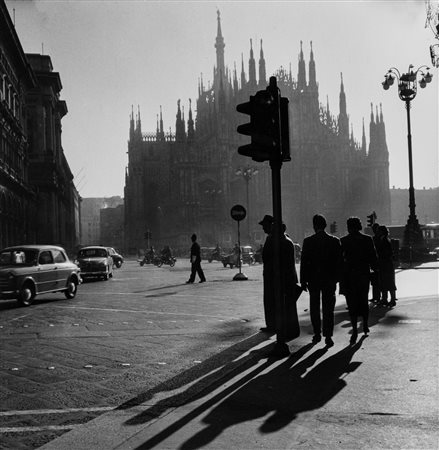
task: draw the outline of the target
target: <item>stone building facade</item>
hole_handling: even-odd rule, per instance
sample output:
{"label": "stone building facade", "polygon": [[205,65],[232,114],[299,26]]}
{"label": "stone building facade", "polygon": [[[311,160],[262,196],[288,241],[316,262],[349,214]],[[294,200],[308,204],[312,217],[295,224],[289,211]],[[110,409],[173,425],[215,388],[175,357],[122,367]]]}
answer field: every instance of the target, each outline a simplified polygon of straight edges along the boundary
{"label": "stone building facade", "polygon": [[0,0],[0,247],[28,243],[48,243],[62,245],[70,252],[80,241],[80,196],[74,185],[72,175],[62,147],[61,136],[61,119],[67,112],[66,102],[60,99],[61,83],[59,74],[53,71],[51,59],[48,55],[25,54],[17,35],[4,1]]}
{"label": "stone building facade", "polygon": [[[162,111],[158,114],[156,132],[142,132],[140,112],[131,112],[128,147],[128,163],[125,176],[125,226],[127,250],[132,251],[144,245],[144,232],[149,229],[152,234],[152,241],[158,245],[188,246],[189,235],[196,231],[203,246],[215,245],[230,246],[236,241],[237,226],[230,216],[230,209],[235,204],[242,204],[247,210],[247,217],[241,224],[242,229],[250,232],[242,234],[245,241],[254,245],[264,239],[258,222],[264,215],[272,212],[271,173],[268,163],[255,163],[237,153],[237,148],[246,142],[236,131],[237,124],[248,122],[248,118],[236,112],[236,105],[248,101],[250,95],[267,87],[266,64],[261,40],[259,52],[258,70],[251,40],[247,74],[242,59],[240,74],[235,66],[231,71],[225,64],[224,43],[219,12],[215,45],[216,63],[213,73],[213,81],[206,86],[202,76],[199,80],[196,104],[196,119],[190,100],[186,122],[181,102],[177,102],[175,133],[165,132]],[[281,67],[275,74],[282,96],[289,98],[290,146],[292,161],[284,164],[282,170],[282,198],[283,218],[292,237],[299,242],[312,231],[311,218],[316,213],[323,213],[330,222],[338,222],[338,233],[345,233],[345,219],[353,214],[364,218],[374,210],[386,221],[390,221],[389,160],[382,109],[371,105],[368,145],[364,122],[361,141],[355,139],[350,126],[344,82],[341,76],[338,115],[331,113],[328,103],[323,106],[319,100],[316,63],[311,42],[307,69],[301,41],[297,74],[294,79],[292,72]],[[237,174],[238,168],[257,167],[258,173],[248,180]]]}

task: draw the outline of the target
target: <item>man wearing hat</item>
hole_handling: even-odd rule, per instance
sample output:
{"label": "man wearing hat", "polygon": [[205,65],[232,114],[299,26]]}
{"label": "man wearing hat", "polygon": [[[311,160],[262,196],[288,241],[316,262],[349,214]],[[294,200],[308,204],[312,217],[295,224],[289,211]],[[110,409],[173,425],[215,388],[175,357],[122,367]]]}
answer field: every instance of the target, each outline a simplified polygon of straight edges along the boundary
{"label": "man wearing hat", "polygon": [[273,217],[270,215],[265,215],[263,219],[258,223],[262,226],[263,230],[267,235],[262,252],[263,272],[263,299],[265,320],[266,326],[260,329],[262,331],[271,332],[275,332],[275,303],[273,281],[273,248],[272,235]]}

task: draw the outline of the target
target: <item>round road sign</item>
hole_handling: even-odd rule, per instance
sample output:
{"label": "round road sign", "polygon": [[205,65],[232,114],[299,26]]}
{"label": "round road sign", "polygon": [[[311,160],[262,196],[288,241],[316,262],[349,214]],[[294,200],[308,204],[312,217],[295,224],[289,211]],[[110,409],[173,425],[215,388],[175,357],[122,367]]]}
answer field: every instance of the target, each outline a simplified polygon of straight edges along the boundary
{"label": "round road sign", "polygon": [[231,208],[231,213],[230,211],[231,216],[234,220],[239,221],[243,220],[246,216],[246,209],[241,205],[236,205]]}

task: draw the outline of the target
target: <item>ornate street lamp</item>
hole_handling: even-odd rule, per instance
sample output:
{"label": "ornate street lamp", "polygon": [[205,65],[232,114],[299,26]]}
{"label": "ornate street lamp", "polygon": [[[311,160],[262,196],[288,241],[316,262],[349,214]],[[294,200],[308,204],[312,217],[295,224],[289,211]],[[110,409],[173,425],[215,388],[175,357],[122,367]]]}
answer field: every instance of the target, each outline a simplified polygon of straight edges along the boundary
{"label": "ornate street lamp", "polygon": [[[409,208],[410,212],[404,233],[403,247],[410,252],[410,261],[412,258],[412,250],[417,250],[422,252],[425,248],[424,240],[415,211],[415,196],[413,180],[412,148],[410,114],[411,101],[416,97],[418,81],[421,88],[425,88],[427,84],[431,82],[432,76],[427,66],[421,66],[414,72],[414,65],[409,65],[408,72],[402,73],[397,69],[393,67],[389,69],[382,84],[384,89],[387,90],[394,84],[395,78],[398,83],[398,94],[400,99],[405,102],[407,112],[408,144],[409,174]],[[426,68],[426,72],[422,69]]]}
{"label": "ornate street lamp", "polygon": [[245,166],[247,167],[242,167],[238,168],[235,172],[236,175],[241,176],[243,177],[246,183],[246,192],[247,210],[248,214],[247,223],[247,229],[248,239],[250,240],[251,239],[250,228],[250,214],[249,191],[249,183],[253,176],[257,174],[259,170],[255,168],[250,166]]}

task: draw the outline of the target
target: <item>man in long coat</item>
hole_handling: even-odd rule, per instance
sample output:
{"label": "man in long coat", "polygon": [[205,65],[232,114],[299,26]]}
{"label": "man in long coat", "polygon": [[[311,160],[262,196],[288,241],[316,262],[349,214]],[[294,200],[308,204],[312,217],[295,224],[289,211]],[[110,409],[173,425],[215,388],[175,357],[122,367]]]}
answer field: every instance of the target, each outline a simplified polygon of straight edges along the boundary
{"label": "man in long coat", "polygon": [[[325,217],[317,213],[313,218],[313,226],[315,234],[304,239],[302,249],[300,271],[300,280],[303,289],[309,290],[310,300],[310,316],[314,334],[313,339],[314,344],[320,341],[322,331],[327,346],[334,345],[332,338],[334,326],[334,311],[336,299],[335,295],[337,282],[340,280],[342,263],[342,258],[340,240],[336,237],[328,234],[325,230],[327,223]],[[322,318],[320,310],[322,307]]]}
{"label": "man in long coat", "polygon": [[348,235],[341,238],[342,251],[343,257],[343,271],[341,287],[341,291],[346,297],[352,328],[351,344],[355,343],[357,338],[357,326],[358,316],[362,316],[363,320],[363,331],[366,336],[369,332],[368,321],[369,311],[368,298],[371,276],[371,271],[375,272],[378,270],[377,261],[377,255],[373,241],[371,237],[362,233],[362,225],[359,217],[350,217],[347,221],[347,225]]}
{"label": "man in long coat", "polygon": [[271,332],[275,332],[275,304],[273,278],[273,248],[272,237],[273,217],[270,215],[265,215],[263,219],[258,223],[262,226],[263,230],[267,235],[262,251],[263,273],[263,297],[264,313],[266,326],[260,329],[262,331]]}

